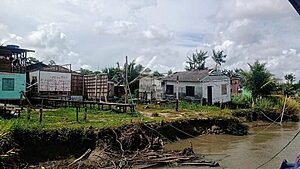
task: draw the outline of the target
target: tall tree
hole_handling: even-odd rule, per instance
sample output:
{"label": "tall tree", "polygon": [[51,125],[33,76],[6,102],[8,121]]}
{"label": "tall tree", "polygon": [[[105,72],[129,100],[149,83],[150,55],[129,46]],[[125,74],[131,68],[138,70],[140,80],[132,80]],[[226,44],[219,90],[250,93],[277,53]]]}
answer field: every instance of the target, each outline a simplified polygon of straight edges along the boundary
{"label": "tall tree", "polygon": [[164,75],[160,73],[160,72],[156,70],[156,71],[153,72],[152,75],[157,77],[161,77],[164,76]]}
{"label": "tall tree", "polygon": [[[134,60],[130,62],[127,67],[128,79],[129,85],[132,92],[136,89],[138,89],[139,84],[137,79],[140,74],[144,69],[144,67],[140,64],[136,64],[135,60]],[[121,68],[119,63],[117,61],[117,66],[115,67],[111,67],[103,69],[102,72],[108,74],[108,79],[113,81],[118,84],[125,84],[125,69],[126,65],[125,65]]]}
{"label": "tall tree", "polygon": [[246,72],[247,71],[242,71],[241,74],[241,82],[243,86],[247,89],[251,91],[253,104],[257,101],[256,100],[259,96],[263,96],[268,95],[275,89],[275,81],[272,74],[267,70],[265,66],[267,64],[263,63],[259,63],[258,61],[255,61],[255,63],[251,65],[252,64],[248,64],[250,68],[250,71]]}
{"label": "tall tree", "polygon": [[188,61],[187,59],[186,63],[189,64],[184,68],[189,71],[194,70],[202,70],[206,69],[205,66],[205,61],[208,57],[207,55],[207,51],[201,51],[203,50],[197,51],[196,49],[196,53],[195,51],[191,56],[187,56]]}
{"label": "tall tree", "polygon": [[93,73],[91,70],[80,68],[80,74],[83,75],[89,75]]}
{"label": "tall tree", "polygon": [[294,82],[296,78],[294,74],[292,73],[288,73],[290,74],[286,74],[284,77],[288,84],[293,84],[293,82]]}
{"label": "tall tree", "polygon": [[220,67],[222,63],[225,63],[225,58],[228,56],[224,54],[223,51],[224,50],[218,51],[217,51],[213,49],[212,54],[213,52],[212,58],[216,63],[216,69],[219,65]]}

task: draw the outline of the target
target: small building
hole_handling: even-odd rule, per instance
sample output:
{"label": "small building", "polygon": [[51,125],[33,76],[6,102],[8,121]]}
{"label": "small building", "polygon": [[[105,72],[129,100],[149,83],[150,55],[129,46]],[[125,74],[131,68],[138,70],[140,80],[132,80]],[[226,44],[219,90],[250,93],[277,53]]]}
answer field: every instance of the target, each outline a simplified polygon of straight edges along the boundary
{"label": "small building", "polygon": [[86,99],[91,100],[107,100],[108,94],[108,75],[104,73],[100,74],[94,75],[85,75],[84,78],[84,95]]}
{"label": "small building", "polygon": [[205,69],[207,70],[196,70],[192,71],[176,72],[167,77],[162,79],[163,97],[165,99],[175,99],[176,95],[177,87],[178,89],[179,100],[180,99],[198,100],[201,102],[205,102],[209,104],[220,103],[225,103],[231,101],[231,91],[230,78],[219,71]]}
{"label": "small building", "polygon": [[231,80],[231,95],[234,96],[238,94],[240,88],[239,87],[239,78],[235,77],[232,77]]}
{"label": "small building", "polygon": [[23,98],[21,94],[21,93],[25,94],[26,92],[26,69],[27,53],[30,52],[34,52],[33,50],[23,49],[16,45],[9,45],[5,46],[0,46],[0,100],[19,100]]}
{"label": "small building", "polygon": [[145,76],[147,77],[142,77],[139,81],[139,98],[143,100],[161,100],[162,98],[162,89],[161,82],[160,78],[158,78],[154,76]]}
{"label": "small building", "polygon": [[27,66],[29,79],[28,79],[30,86],[31,95],[33,96],[53,98],[63,98],[75,100],[83,100],[83,76],[78,73],[71,70],[71,64],[63,65],[47,65],[40,62],[32,65]]}

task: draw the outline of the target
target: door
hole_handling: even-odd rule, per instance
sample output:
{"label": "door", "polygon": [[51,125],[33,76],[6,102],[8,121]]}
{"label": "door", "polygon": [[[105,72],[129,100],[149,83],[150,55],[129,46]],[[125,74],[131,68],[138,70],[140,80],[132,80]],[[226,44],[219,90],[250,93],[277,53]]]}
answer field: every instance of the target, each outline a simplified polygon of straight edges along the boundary
{"label": "door", "polygon": [[208,100],[207,101],[208,105],[212,105],[212,86],[207,86],[207,98]]}

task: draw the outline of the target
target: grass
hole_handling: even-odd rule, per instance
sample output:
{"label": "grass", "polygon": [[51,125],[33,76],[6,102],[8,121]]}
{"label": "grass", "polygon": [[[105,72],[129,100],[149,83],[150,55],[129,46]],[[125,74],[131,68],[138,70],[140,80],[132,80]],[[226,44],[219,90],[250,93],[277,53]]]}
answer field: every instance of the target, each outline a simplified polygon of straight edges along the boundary
{"label": "grass", "polygon": [[[162,120],[166,121],[182,119],[191,118],[232,118],[232,111],[229,109],[222,109],[218,107],[214,106],[201,106],[200,104],[194,103],[181,102],[179,105],[179,110],[177,113],[175,109],[175,104],[169,104],[171,103],[160,105],[148,105],[147,108],[143,105],[139,105],[137,106],[137,110],[142,114],[154,120]],[[153,116],[153,114],[158,114],[158,116]]]}
{"label": "grass", "polygon": [[199,104],[194,103],[180,102],[178,112],[175,111],[175,104],[171,103],[160,105],[149,105],[147,109],[144,105],[137,105],[137,111],[141,113],[134,114],[118,113],[110,110],[106,110],[88,109],[87,118],[86,122],[83,119],[84,116],[83,109],[79,112],[79,122],[76,121],[76,112],[75,108],[45,109],[43,113],[43,120],[40,125],[39,118],[39,110],[32,110],[30,120],[27,119],[27,115],[26,111],[22,112],[20,118],[4,119],[0,117],[0,135],[7,132],[12,129],[16,128],[29,129],[41,129],[46,130],[66,128],[76,129],[77,128],[87,128],[91,127],[99,129],[104,128],[111,128],[117,127],[134,122],[152,122],[171,121],[184,119],[205,118],[233,118],[231,109],[222,109],[218,107],[214,106],[202,106]]}
{"label": "grass", "polygon": [[84,116],[83,111],[79,112],[79,122],[76,121],[76,112],[75,108],[62,108],[54,110],[44,110],[43,115],[43,120],[40,125],[39,118],[39,113],[36,109],[32,111],[30,120],[27,119],[27,112],[22,112],[20,118],[4,119],[0,117],[0,133],[4,133],[10,130],[15,128],[34,129],[48,129],[71,128],[87,128],[92,127],[97,128],[118,127],[132,122],[139,121],[142,117],[141,115],[137,114],[132,115],[123,113],[117,113],[109,110],[107,111],[92,109],[88,109],[87,118],[85,122],[82,117]]}

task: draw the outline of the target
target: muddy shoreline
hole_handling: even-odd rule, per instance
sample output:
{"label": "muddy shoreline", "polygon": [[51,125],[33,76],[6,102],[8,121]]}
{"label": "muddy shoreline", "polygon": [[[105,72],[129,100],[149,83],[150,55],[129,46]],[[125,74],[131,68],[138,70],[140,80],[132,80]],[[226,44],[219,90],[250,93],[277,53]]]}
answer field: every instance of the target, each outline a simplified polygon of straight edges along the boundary
{"label": "muddy shoreline", "polygon": [[[161,149],[164,144],[178,140],[200,135],[211,134],[222,134],[245,135],[248,131],[248,127],[242,124],[236,119],[190,119],[171,122],[163,122],[154,124],[142,123],[134,123],[113,129],[109,128],[105,129],[96,129],[92,128],[86,129],[71,129],[49,130],[30,129],[32,130],[15,129],[3,137],[0,142],[1,147],[0,150],[1,157],[0,161],[1,165],[7,168],[12,168],[27,167],[31,165],[35,165],[49,161],[54,161],[63,160],[71,158],[78,158],[89,149],[91,149],[92,153],[107,147],[112,151],[119,153],[126,151],[126,153],[141,151],[146,149],[156,151]],[[88,165],[82,165],[86,168],[96,165],[91,163],[90,159]],[[120,149],[120,142],[122,146]]]}

